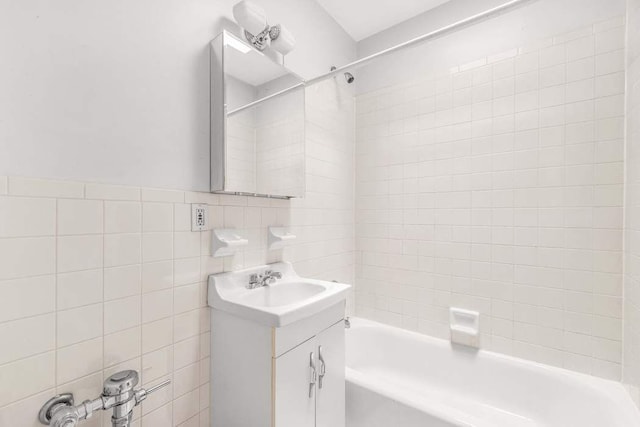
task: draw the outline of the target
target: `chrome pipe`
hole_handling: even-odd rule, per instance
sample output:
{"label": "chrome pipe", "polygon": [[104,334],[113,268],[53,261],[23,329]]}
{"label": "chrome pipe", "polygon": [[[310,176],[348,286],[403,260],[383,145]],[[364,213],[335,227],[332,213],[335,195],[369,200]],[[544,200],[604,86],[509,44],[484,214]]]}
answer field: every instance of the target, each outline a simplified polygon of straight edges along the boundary
{"label": "chrome pipe", "polygon": [[140,379],[137,371],[127,370],[113,374],[104,381],[102,394],[94,400],[88,400],[78,405],[74,405],[74,399],[73,394],[67,393],[55,396],[47,401],[39,411],[38,418],[41,424],[56,427],[74,427],[81,421],[91,418],[94,412],[101,410],[113,410],[111,421],[112,427],[130,427],[133,415],[133,409],[140,404],[152,393],[170,384],[170,379],[148,389],[134,389]]}

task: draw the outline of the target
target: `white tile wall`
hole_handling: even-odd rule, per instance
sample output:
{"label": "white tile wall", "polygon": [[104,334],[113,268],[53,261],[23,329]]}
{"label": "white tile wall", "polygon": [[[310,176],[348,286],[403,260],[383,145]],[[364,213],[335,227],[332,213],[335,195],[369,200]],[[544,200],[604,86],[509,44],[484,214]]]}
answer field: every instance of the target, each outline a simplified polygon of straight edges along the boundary
{"label": "white tile wall", "polygon": [[304,186],[304,182],[301,178],[305,161],[304,142],[304,115],[292,113],[285,118],[277,120],[274,118],[258,124],[255,130],[256,172],[256,188],[258,193],[293,194],[299,194]]}
{"label": "white tile wall", "polygon": [[356,219],[358,262],[357,314],[448,339],[448,307],[453,306],[480,311],[482,319],[482,347],[509,354],[614,379],[621,377],[623,144],[624,102],[624,20],[619,18],[459,66],[450,71],[357,96]]}
{"label": "white tile wall", "polygon": [[256,171],[255,166],[256,152],[254,116],[255,112],[251,109],[234,116],[227,121],[227,133],[228,147],[227,166],[228,170],[227,183],[228,188],[232,190],[243,191],[256,190]]}
{"label": "white tile wall", "polygon": [[[153,396],[136,412],[137,426],[209,426],[209,318],[206,306],[206,279],[208,274],[281,260],[293,261],[300,275],[353,282],[354,252],[354,210],[353,183],[355,108],[352,95],[344,88],[337,90],[329,82],[308,90],[307,130],[308,134],[307,191],[305,199],[286,201],[196,193],[0,176],[0,341],[5,345],[0,347],[0,425],[38,426],[35,416],[41,404],[55,393],[72,391],[78,402],[99,395],[103,379],[119,369],[139,369],[143,385],[150,385],[171,377],[172,387]],[[235,226],[248,236],[252,245],[245,251],[225,260],[209,257],[210,231],[190,232],[190,203],[208,203],[212,227]],[[273,225],[289,226],[298,237],[294,245],[279,251],[266,251],[266,228]],[[89,426],[110,425],[103,413],[84,424]]]}
{"label": "white tile wall", "polygon": [[[304,187],[303,170],[305,159],[304,129],[305,119],[299,108],[304,101],[301,92],[296,92],[285,97],[281,97],[235,115],[229,119],[227,132],[228,144],[226,188],[231,191],[245,192],[253,192],[261,194],[301,194]],[[263,95],[253,95],[246,100],[248,102]],[[242,86],[246,84],[239,82],[235,82]],[[254,89],[246,86],[245,90]]]}
{"label": "white tile wall", "polygon": [[626,156],[627,165],[626,169],[625,230],[624,320],[624,381],[628,384],[632,395],[638,404],[640,404],[640,248],[638,244],[640,236],[640,209],[640,175],[638,171],[640,164],[640,0],[628,0],[627,5],[627,89]]}

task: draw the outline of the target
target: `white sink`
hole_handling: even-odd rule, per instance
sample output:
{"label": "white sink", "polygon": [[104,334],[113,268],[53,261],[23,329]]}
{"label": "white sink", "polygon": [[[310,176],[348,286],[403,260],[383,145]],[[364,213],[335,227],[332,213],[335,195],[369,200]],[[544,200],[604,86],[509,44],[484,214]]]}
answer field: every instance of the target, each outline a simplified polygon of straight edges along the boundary
{"label": "white sink", "polygon": [[287,282],[285,285],[281,284],[275,284],[271,286],[266,286],[255,289],[243,298],[244,303],[252,306],[277,307],[287,305],[306,300],[324,291],[326,288],[321,285],[305,282]]}
{"label": "white sink", "polygon": [[[208,304],[212,307],[247,319],[274,327],[280,327],[316,314],[325,309],[346,299],[346,294],[351,285],[298,277],[291,264],[282,262],[238,271],[213,275],[209,276],[208,291]],[[282,278],[277,280],[271,285],[248,289],[249,278],[253,274],[262,274],[267,270],[282,273]]]}

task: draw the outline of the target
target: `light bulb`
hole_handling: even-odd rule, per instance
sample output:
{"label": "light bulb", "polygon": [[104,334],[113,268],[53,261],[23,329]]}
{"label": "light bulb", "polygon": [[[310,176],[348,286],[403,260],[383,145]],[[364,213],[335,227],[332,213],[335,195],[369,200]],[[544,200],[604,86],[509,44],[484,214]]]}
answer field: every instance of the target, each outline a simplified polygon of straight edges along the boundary
{"label": "light bulb", "polygon": [[280,25],[279,31],[279,35],[276,39],[271,41],[271,48],[276,50],[283,55],[285,55],[292,51],[295,46],[296,41],[292,33],[284,26]]}
{"label": "light bulb", "polygon": [[235,19],[240,26],[253,35],[256,35],[263,31],[267,26],[267,20],[265,10],[258,5],[252,2],[246,0],[242,0],[233,7],[233,14]]}

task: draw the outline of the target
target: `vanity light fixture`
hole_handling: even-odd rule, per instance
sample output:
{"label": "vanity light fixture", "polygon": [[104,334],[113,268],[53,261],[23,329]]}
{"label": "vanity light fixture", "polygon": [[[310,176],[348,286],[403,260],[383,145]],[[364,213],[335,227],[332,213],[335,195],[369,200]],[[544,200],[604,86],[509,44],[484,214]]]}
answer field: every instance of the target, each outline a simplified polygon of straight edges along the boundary
{"label": "vanity light fixture", "polygon": [[247,0],[242,0],[233,7],[233,14],[236,21],[244,30],[244,34],[248,42],[259,51],[263,51],[270,46],[284,56],[291,51],[295,45],[295,39],[291,33],[283,26],[278,24],[271,26],[267,23],[266,13],[263,8],[256,4]]}

